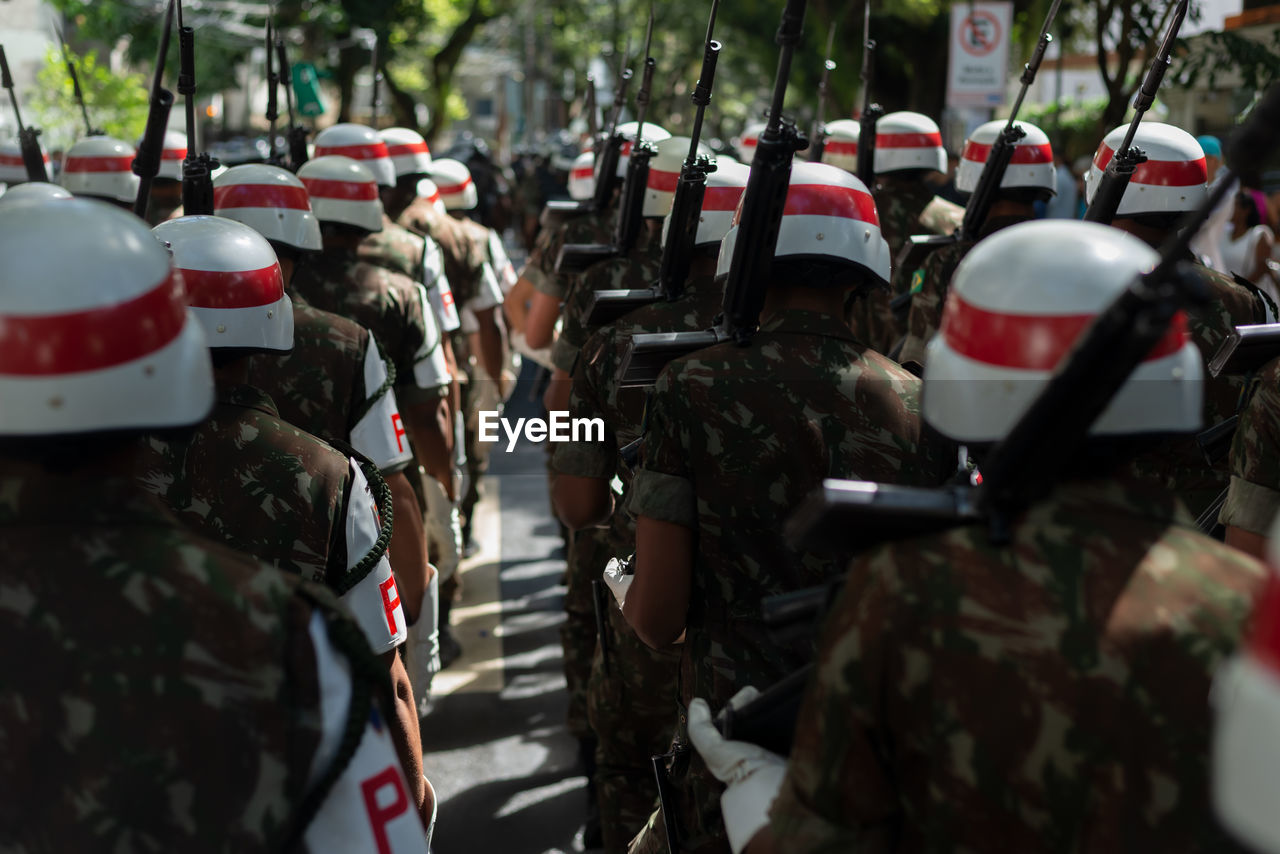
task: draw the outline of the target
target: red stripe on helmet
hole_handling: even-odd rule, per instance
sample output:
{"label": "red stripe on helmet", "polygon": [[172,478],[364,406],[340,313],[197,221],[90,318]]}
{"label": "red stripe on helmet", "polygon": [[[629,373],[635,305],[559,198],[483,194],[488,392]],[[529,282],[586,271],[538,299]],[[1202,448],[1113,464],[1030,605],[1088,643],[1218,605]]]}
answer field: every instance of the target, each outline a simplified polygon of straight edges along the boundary
{"label": "red stripe on helmet", "polygon": [[[1207,165],[1204,156],[1194,161],[1149,160],[1137,166],[1131,179],[1133,183],[1154,186],[1184,187],[1202,185],[1207,182]],[[1100,170],[1105,170],[1114,155],[1113,148],[1103,143],[1095,155],[1094,166]]]}
{"label": "red stripe on helmet", "polygon": [[69,156],[66,160],[63,171],[69,173],[132,172],[133,156]]}
{"label": "red stripe on helmet", "polygon": [[[948,346],[962,356],[993,366],[1025,370],[1048,371],[1054,370],[1097,316],[1092,314],[1048,315],[1007,314],[977,307],[954,292],[947,299],[940,330]],[[1187,323],[1184,312],[1177,312],[1168,331],[1144,359],[1150,361],[1168,356],[1178,351],[1188,339]]]}
{"label": "red stripe on helmet", "polygon": [[660,192],[675,193],[681,173],[657,170],[649,167],[646,185],[648,189]]}
{"label": "red stripe on helmet", "polygon": [[185,160],[188,155],[188,148],[174,149],[164,149],[162,152],[162,160]]}
{"label": "red stripe on helmet", "polygon": [[279,301],[283,295],[283,279],[278,263],[260,269],[243,271],[210,271],[190,269],[180,269],[189,304],[199,308],[224,309],[249,308],[264,306]]}
{"label": "red stripe on helmet", "polygon": [[940,132],[878,133],[876,137],[876,144],[878,148],[925,148],[942,147],[943,143]]}
{"label": "red stripe on helmet", "polygon": [[344,146],[317,146],[315,156],[344,156],[358,160],[375,160],[389,157],[387,145],[381,142]]}
{"label": "red stripe on helmet", "polygon": [[574,179],[581,180],[589,180],[594,178],[594,168],[590,166],[574,168],[571,174]]}
{"label": "red stripe on helmet", "polygon": [[426,142],[409,142],[386,146],[388,155],[392,157],[416,154],[430,154],[428,146]]}
{"label": "red stripe on helmet", "polygon": [[[0,153],[0,166],[15,166],[20,167],[25,165],[25,162],[20,155],[12,155]],[[49,155],[47,153],[43,155],[43,161],[47,164],[51,162]]]}
{"label": "red stripe on helmet", "polygon": [[376,201],[379,197],[376,182],[348,181],[305,177],[301,179],[311,197],[353,201]]}
{"label": "red stripe on helmet", "polygon": [[460,183],[451,185],[442,185],[437,183],[437,187],[440,194],[445,195],[456,195],[465,191],[472,183],[471,179],[468,177]]}
{"label": "red stripe on helmet", "polygon": [[215,211],[239,208],[276,208],[307,211],[311,210],[308,192],[305,188],[288,185],[246,183],[218,186],[214,187],[214,201]]}
{"label": "red stripe on helmet", "polygon": [[[1010,162],[1014,164],[1033,164],[1052,163],[1053,159],[1052,149],[1050,143],[1034,144],[1015,143],[1013,154]],[[964,147],[962,155],[963,159],[982,163],[986,163],[993,145],[967,141]]]}
{"label": "red stripe on helmet", "polygon": [[873,198],[869,193],[849,187],[820,184],[800,184],[789,187],[783,216],[820,216],[839,217],[879,225],[879,221]]}
{"label": "red stripe on helmet", "polygon": [[844,140],[827,140],[824,145],[824,152],[829,152],[833,154],[852,156],[857,154],[858,141]]}
{"label": "red stripe on helmet", "polygon": [[182,329],[186,316],[182,291],[171,271],[156,287],[130,300],[113,305],[54,315],[24,316],[0,315],[0,375],[33,377],[62,375],[105,369],[142,358],[159,350],[175,339]]}
{"label": "red stripe on helmet", "polygon": [[705,191],[701,211],[706,212],[727,212],[736,210],[746,187],[707,187]]}
{"label": "red stripe on helmet", "polygon": [[740,145],[748,147],[755,147],[758,143],[758,137],[745,137],[741,139]]}

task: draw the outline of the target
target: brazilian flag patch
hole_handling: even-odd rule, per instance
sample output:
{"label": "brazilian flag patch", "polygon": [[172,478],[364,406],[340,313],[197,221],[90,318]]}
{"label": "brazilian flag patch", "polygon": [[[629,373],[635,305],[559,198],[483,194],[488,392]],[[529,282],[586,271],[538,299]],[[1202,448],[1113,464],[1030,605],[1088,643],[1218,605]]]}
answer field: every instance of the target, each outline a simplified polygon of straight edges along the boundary
{"label": "brazilian flag patch", "polygon": [[923,268],[915,270],[911,282],[910,293],[914,294],[922,291],[924,279],[924,273]]}

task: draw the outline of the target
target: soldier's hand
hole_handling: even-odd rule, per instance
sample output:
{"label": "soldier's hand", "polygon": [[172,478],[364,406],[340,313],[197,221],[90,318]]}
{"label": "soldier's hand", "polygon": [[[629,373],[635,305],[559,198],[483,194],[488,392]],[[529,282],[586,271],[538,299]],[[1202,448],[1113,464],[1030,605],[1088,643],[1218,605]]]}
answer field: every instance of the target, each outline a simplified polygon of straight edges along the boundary
{"label": "soldier's hand", "polygon": [[630,564],[613,557],[608,563],[603,573],[603,580],[613,594],[620,609],[624,607],[625,599],[630,586],[634,579],[634,574],[626,571]]}
{"label": "soldier's hand", "polygon": [[[729,841],[734,854],[739,854],[747,844],[768,823],[768,810],[779,790],[786,771],[786,759],[757,745],[725,739],[715,727],[709,706],[702,698],[695,698],[688,708],[688,735],[712,773],[728,786],[721,798],[721,808]],[[738,708],[760,693],[751,687],[741,690],[729,703]]]}

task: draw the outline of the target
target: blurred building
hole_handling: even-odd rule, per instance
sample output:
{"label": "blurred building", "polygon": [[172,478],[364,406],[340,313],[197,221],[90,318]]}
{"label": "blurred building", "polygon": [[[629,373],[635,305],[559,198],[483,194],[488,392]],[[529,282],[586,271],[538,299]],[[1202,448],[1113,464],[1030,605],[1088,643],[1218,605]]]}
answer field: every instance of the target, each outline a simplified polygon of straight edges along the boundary
{"label": "blurred building", "polygon": [[[0,0],[0,44],[4,47],[7,61],[14,79],[15,89],[21,105],[24,94],[35,86],[36,76],[43,65],[46,52],[54,42],[52,23],[58,16],[44,0]],[[14,119],[5,94],[5,106],[0,109],[0,137],[7,138],[17,134]]]}

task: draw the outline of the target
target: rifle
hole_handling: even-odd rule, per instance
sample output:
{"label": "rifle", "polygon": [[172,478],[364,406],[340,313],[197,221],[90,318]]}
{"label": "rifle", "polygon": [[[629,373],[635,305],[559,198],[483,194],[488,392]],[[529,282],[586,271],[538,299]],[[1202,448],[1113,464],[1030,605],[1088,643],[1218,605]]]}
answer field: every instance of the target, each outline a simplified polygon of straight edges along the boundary
{"label": "rifle", "polygon": [[207,153],[197,154],[198,146],[195,108],[194,29],[184,25],[181,0],[177,0],[180,66],[177,88],[184,100],[188,152],[183,164],[182,193],[183,212],[187,215],[212,215],[214,211],[214,199],[211,170],[219,164]]}
{"label": "rifle", "polygon": [[585,114],[588,127],[589,136],[594,146],[599,144],[599,133],[595,81],[591,75],[587,75],[583,110]]}
{"label": "rifle", "polygon": [[38,141],[40,130],[23,124],[12,78],[3,47],[0,45],[0,83],[8,92],[18,128],[18,135],[22,158],[28,179],[33,182],[48,182],[48,177],[44,162],[44,156]]}
{"label": "rifle", "polygon": [[821,162],[825,149],[825,109],[828,98],[830,72],[836,69],[836,63],[831,59],[836,29],[834,23],[829,32],[822,74],[819,82],[817,107],[810,135],[811,141],[811,149],[808,157],[811,162]]}
{"label": "rifle", "polygon": [[269,124],[269,151],[268,162],[279,166],[281,161],[277,146],[276,123],[279,117],[278,102],[278,92],[279,78],[273,64],[273,57],[275,48],[273,36],[273,24],[269,17],[266,23],[265,48],[266,76],[268,84],[267,95],[267,103],[265,116]]}
{"label": "rifle", "polygon": [[370,127],[377,129],[377,122],[380,104],[380,86],[382,75],[379,66],[379,48],[380,42],[375,32],[372,50],[372,83]]}
{"label": "rifle", "polygon": [[291,67],[287,59],[286,46],[278,27],[275,31],[275,48],[277,56],[277,71],[279,78],[285,89],[289,126],[286,136],[289,152],[290,167],[295,171],[308,161],[306,128],[296,123],[293,95]]}
{"label": "rifle", "polygon": [[[1045,388],[1002,441],[995,446],[982,469],[982,483],[972,487],[955,485],[935,490],[857,482],[829,482],[808,499],[788,525],[791,537],[811,547],[848,549],[872,544],[888,537],[911,535],[979,522],[986,524],[992,543],[1008,542],[1010,521],[1019,510],[1045,493],[1055,482],[1062,466],[1086,437],[1089,428],[1166,331],[1177,310],[1205,295],[1204,287],[1189,268],[1179,266],[1190,240],[1229,190],[1230,174],[1217,183],[1200,208],[1187,214],[1162,247],[1160,261],[1152,271],[1138,276],[1092,323]],[[1230,142],[1231,163],[1259,162],[1280,143],[1280,85],[1273,86]]]}
{"label": "rifle", "polygon": [[[567,244],[562,246],[556,261],[556,272],[579,273],[597,262],[626,254],[631,251],[640,230],[649,164],[654,149],[642,139],[656,62],[649,54],[654,21],[653,9],[651,5],[644,51],[645,55],[641,86],[636,96],[637,114],[637,128],[628,163],[613,241],[609,244]],[[616,162],[620,155],[621,137],[615,133],[606,151],[615,155],[612,175],[616,173]],[[601,175],[597,175],[597,200],[599,196]],[[617,150],[611,146],[614,141],[620,142]]]}
{"label": "rifle", "polygon": [[784,100],[794,50],[801,37],[806,0],[787,0],[775,41],[781,47],[767,127],[760,134],[744,196],[727,279],[721,319],[716,328],[699,332],[640,334],[631,338],[620,369],[620,386],[631,387],[651,384],[668,361],[681,355],[721,341],[732,340],[742,347],[749,343],[757,327],[785,205],[794,154],[807,148],[808,142],[792,121],[783,117]]}
{"label": "rifle", "polygon": [[[929,252],[938,247],[962,240],[976,240],[985,221],[1014,152],[1015,143],[1026,134],[1015,122],[1026,94],[1035,78],[1048,46],[1054,40],[1048,31],[1061,5],[1061,0],[1054,0],[1046,16],[1035,48],[1020,78],[1021,87],[1006,123],[992,146],[974,190],[967,203],[961,225],[953,235],[912,235],[904,245],[895,261],[895,268],[915,269]],[[911,300],[908,293],[894,298],[892,305],[895,312],[901,312]],[[859,158],[862,151],[862,141],[860,136],[859,145]]]}
{"label": "rifle", "polygon": [[856,166],[856,175],[870,190],[875,184],[874,157],[876,142],[876,122],[884,113],[884,108],[872,101],[871,92],[874,79],[874,58],[877,44],[870,36],[870,0],[864,0],[864,48],[861,75],[864,103],[859,122],[859,133]]}
{"label": "rifle", "polygon": [[162,87],[163,72],[167,59],[175,6],[175,0],[169,0],[162,31],[150,96],[150,109],[142,140],[132,163],[132,170],[140,179],[134,209],[135,215],[145,219],[149,200],[151,185],[159,170],[163,149],[164,136],[170,111],[174,101],[174,93]]}
{"label": "rifle", "polygon": [[588,326],[597,326],[612,322],[630,311],[661,299],[673,301],[681,295],[687,278],[696,241],[697,227],[709,173],[715,170],[715,165],[708,157],[699,153],[698,148],[706,108],[710,102],[721,43],[713,39],[714,26],[720,0],[713,0],[704,46],[703,66],[690,99],[696,107],[689,150],[682,168],[674,195],[667,236],[661,258],[657,285],[649,288],[597,290],[588,312]]}
{"label": "rifle", "polygon": [[1189,0],[1179,0],[1160,47],[1153,59],[1133,104],[1135,114],[1126,132],[1120,147],[1116,149],[1101,176],[1093,198],[1084,215],[1083,220],[1110,225],[1116,213],[1137,166],[1147,161],[1146,153],[1132,144],[1139,125],[1145,113],[1151,106],[1165,74],[1171,63],[1171,56],[1179,29],[1187,13]]}
{"label": "rifle", "polygon": [[99,128],[94,128],[90,121],[76,67],[60,31],[55,24],[54,31],[58,40],[66,69],[73,85],[73,95],[80,108],[86,129],[86,136],[98,136],[105,135],[105,131]]}
{"label": "rifle", "polygon": [[1209,363],[1208,368],[1210,375],[1216,378],[1222,375],[1239,375],[1253,372],[1280,355],[1280,323],[1237,326],[1222,344]]}

